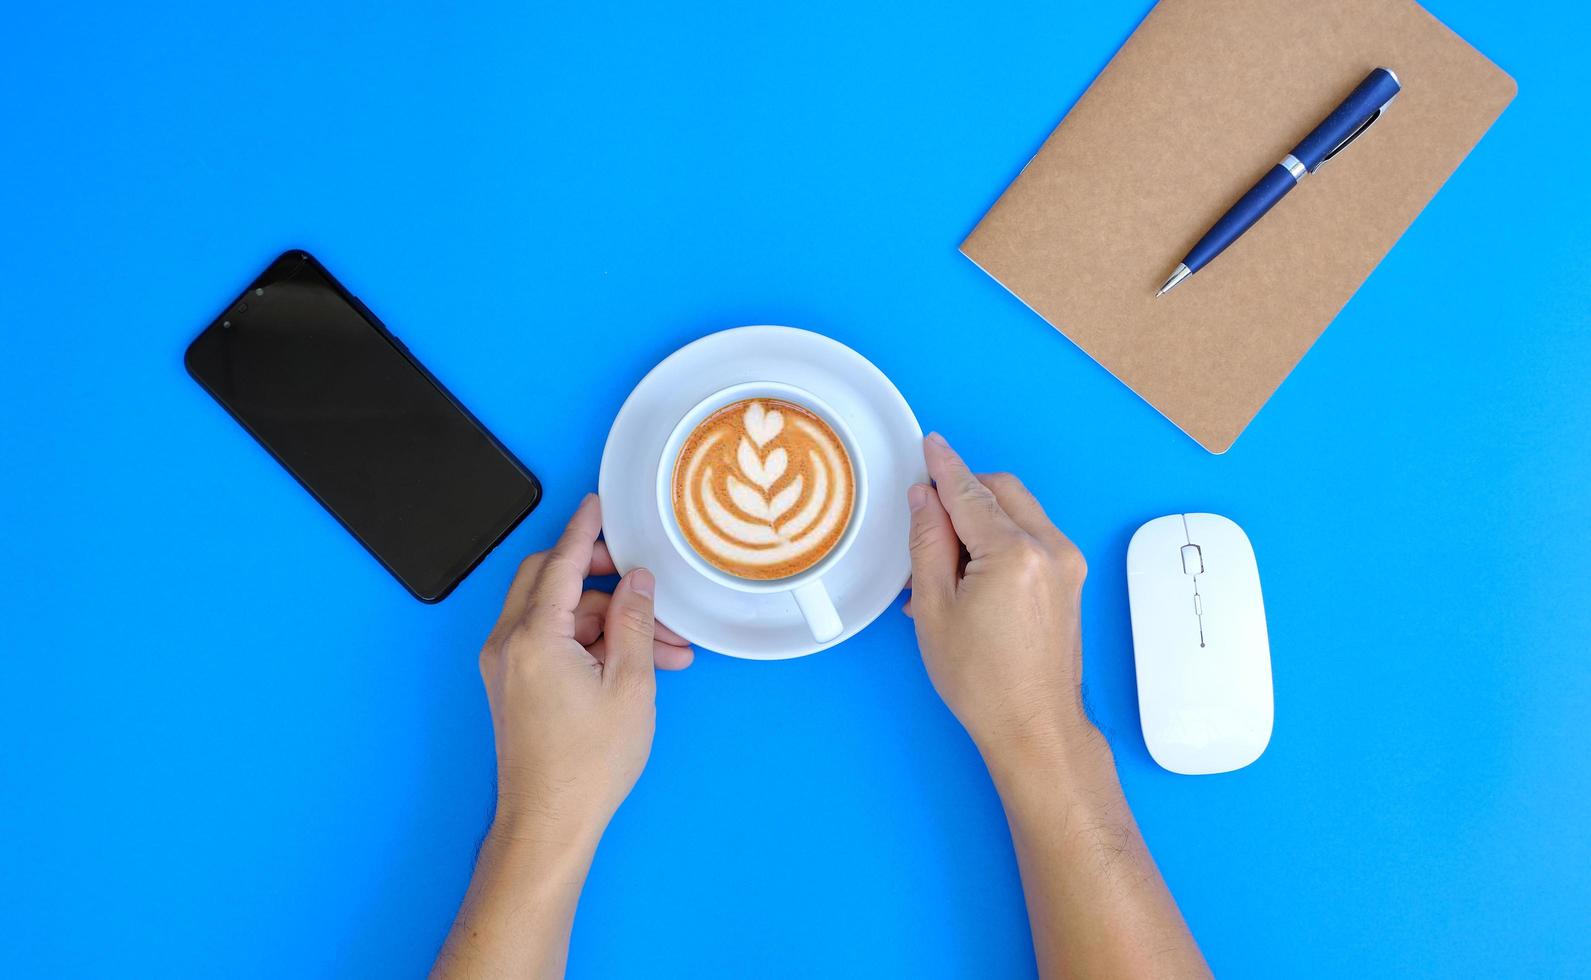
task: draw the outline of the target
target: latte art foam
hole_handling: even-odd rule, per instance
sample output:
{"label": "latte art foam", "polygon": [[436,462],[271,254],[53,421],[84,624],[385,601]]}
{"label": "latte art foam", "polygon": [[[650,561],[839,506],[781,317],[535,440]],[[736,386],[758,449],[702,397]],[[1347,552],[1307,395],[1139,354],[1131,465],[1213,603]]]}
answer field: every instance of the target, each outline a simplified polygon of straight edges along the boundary
{"label": "latte art foam", "polygon": [[830,426],[804,407],[779,399],[749,399],[722,408],[702,422],[686,440],[677,458],[673,478],[673,504],[677,523],[691,547],[713,566],[737,577],[764,580],[784,578],[811,568],[836,546],[851,518],[856,485],[852,466],[844,446]]}

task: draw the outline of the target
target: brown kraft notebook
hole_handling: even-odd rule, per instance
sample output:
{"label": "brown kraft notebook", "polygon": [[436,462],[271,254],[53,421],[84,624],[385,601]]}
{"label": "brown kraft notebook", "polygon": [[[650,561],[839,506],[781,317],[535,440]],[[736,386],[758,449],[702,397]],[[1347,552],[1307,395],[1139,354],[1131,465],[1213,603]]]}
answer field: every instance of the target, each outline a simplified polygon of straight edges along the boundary
{"label": "brown kraft notebook", "polygon": [[[1312,344],[1511,100],[1517,89],[1512,79],[1411,0],[1161,0],[960,247],[963,253],[1212,453],[1226,451]],[[1381,118],[1349,147],[1306,178],[1264,218],[1200,272],[1158,300],[1154,294],[1169,272],[1221,214],[1379,65],[1396,72],[1403,89]]]}

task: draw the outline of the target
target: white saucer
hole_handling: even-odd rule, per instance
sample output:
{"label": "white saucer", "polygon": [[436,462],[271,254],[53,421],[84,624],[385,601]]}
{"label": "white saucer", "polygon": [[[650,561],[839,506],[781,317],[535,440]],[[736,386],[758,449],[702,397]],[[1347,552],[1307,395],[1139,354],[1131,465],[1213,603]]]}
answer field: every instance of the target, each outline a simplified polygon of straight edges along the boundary
{"label": "white saucer", "polygon": [[[850,348],[816,333],[782,326],[748,326],[711,334],[676,351],[647,374],[621,407],[610,431],[601,462],[599,485],[607,546],[621,571],[644,565],[657,575],[655,606],[658,618],[696,645],[734,657],[767,661],[808,655],[854,636],[892,604],[909,576],[907,487],[927,479],[921,448],[922,430],[901,394],[875,366]],[[727,386],[750,381],[778,381],[813,392],[846,420],[866,461],[869,484],[867,507],[852,547],[824,578],[846,630],[829,643],[815,643],[790,594],[752,595],[732,590],[704,578],[675,551],[663,529],[655,491],[660,453],[675,423],[704,397]]]}

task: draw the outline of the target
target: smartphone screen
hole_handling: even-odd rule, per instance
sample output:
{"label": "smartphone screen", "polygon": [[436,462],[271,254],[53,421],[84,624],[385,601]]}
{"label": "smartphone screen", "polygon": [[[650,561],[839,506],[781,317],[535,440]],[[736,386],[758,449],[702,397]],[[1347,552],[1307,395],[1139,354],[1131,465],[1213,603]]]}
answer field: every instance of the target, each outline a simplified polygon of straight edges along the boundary
{"label": "smartphone screen", "polygon": [[283,254],[190,345],[185,358],[189,373],[416,597],[429,603],[442,599],[537,504],[541,491],[536,479],[415,360],[375,317],[307,252],[293,251]]}

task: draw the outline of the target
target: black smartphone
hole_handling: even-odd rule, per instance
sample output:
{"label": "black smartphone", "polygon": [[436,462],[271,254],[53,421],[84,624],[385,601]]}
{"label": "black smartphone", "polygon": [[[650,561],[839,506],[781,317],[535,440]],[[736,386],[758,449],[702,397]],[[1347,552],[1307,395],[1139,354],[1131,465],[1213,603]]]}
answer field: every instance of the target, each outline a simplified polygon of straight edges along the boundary
{"label": "black smartphone", "polygon": [[414,596],[427,603],[443,599],[538,503],[542,491],[536,478],[418,362],[381,322],[306,251],[292,250],[281,255],[191,343],[184,358],[188,372]]}

